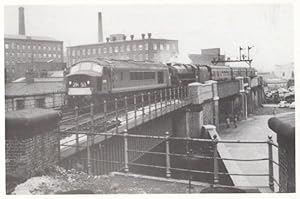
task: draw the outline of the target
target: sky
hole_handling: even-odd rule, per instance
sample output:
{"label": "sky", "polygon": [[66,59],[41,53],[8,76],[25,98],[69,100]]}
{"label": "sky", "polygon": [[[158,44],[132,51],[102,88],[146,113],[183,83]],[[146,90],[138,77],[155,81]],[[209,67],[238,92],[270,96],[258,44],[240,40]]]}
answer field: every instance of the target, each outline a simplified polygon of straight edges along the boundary
{"label": "sky", "polygon": [[[64,41],[64,46],[93,43],[98,41],[97,34],[98,36],[97,18],[98,12],[102,12],[104,38],[112,34],[119,33],[123,33],[127,35],[134,34],[136,38],[141,38],[141,34],[151,32],[154,38],[175,39],[179,41],[179,51],[182,57],[192,53],[201,53],[201,49],[208,48],[221,48],[221,53],[232,58],[237,58],[239,55],[239,46],[245,47],[250,46],[255,46],[250,52],[250,57],[254,59],[253,66],[260,70],[271,70],[272,66],[279,64],[284,64],[293,62],[294,58],[294,27],[293,6],[289,4],[216,4],[152,5],[139,5],[135,4],[129,5],[101,5],[61,5],[57,6],[51,5],[24,5],[25,13],[26,35],[37,36],[49,36]],[[4,6],[4,34],[18,34],[18,6]]]}

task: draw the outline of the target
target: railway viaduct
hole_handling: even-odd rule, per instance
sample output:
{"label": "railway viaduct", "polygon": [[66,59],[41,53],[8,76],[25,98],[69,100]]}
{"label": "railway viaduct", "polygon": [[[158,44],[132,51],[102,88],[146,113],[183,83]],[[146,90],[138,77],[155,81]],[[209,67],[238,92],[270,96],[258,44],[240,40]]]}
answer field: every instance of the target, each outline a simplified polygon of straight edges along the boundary
{"label": "railway viaduct", "polygon": [[[159,136],[188,138],[201,138],[202,126],[210,124],[216,126],[217,130],[227,117],[238,113],[240,119],[246,119],[248,114],[263,102],[264,96],[261,77],[250,79],[241,78],[231,81],[222,82],[208,81],[203,84],[199,83],[192,83],[186,88],[174,88],[167,91],[164,97],[160,94],[148,99],[148,103],[129,111],[126,106],[112,113],[117,115],[119,123],[111,128],[97,130],[97,120],[101,120],[105,127],[108,121],[103,121],[103,115],[98,116],[92,113],[88,119],[83,120],[84,125],[90,128],[80,128],[80,121],[76,120],[66,125],[58,121],[60,116],[55,110],[21,110],[22,114],[16,114],[17,111],[6,113],[6,135],[14,135],[6,137],[6,173],[22,173],[27,176],[35,175],[31,172],[37,167],[41,169],[50,164],[57,164],[58,162],[68,168],[85,168],[90,172],[96,174],[104,174],[111,171],[128,170],[128,166],[118,163],[123,162],[134,162],[146,151],[150,151],[165,140],[160,140]],[[145,138],[138,142],[134,142],[134,135],[145,136],[158,136],[155,142]],[[115,164],[105,170],[101,169],[93,159],[104,164],[110,161]],[[128,152],[132,146],[139,148],[140,152],[124,156],[124,150]],[[24,129],[33,129],[34,133],[24,137]],[[106,152],[102,150],[103,146],[109,148]],[[109,120],[108,116],[104,115],[104,120]],[[40,122],[31,122],[37,119]],[[118,137],[119,133],[124,137]],[[79,158],[83,161],[78,162]],[[43,126],[39,124],[48,124]]]}

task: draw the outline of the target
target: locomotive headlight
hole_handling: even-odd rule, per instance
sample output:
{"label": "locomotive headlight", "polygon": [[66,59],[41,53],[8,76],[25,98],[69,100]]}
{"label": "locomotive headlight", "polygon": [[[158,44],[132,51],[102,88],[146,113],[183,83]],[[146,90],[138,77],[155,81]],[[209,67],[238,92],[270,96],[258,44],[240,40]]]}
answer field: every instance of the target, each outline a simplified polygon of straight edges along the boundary
{"label": "locomotive headlight", "polygon": [[72,81],[67,82],[70,84],[68,85],[72,85]]}
{"label": "locomotive headlight", "polygon": [[90,85],[90,81],[88,79],[87,84],[88,85]]}

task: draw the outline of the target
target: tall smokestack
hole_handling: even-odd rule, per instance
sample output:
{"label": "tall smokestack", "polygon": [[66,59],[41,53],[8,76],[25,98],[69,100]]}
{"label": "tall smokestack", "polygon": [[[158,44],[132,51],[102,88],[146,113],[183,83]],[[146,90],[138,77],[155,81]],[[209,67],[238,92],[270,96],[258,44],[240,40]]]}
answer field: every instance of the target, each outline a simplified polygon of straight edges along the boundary
{"label": "tall smokestack", "polygon": [[103,42],[103,37],[102,22],[102,16],[101,12],[98,12],[98,42]]}
{"label": "tall smokestack", "polygon": [[25,35],[25,22],[24,9],[23,7],[19,7],[19,35]]}

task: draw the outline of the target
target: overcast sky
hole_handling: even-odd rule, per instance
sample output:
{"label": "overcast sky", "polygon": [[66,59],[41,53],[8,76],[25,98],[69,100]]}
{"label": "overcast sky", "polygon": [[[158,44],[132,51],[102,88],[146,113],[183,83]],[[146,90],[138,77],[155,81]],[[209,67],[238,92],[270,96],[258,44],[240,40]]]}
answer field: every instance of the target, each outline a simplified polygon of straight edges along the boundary
{"label": "overcast sky", "polygon": [[[245,47],[248,45],[255,46],[251,51],[251,55],[254,59],[253,66],[259,69],[270,69],[272,65],[288,63],[293,61],[294,30],[293,9],[292,5],[280,4],[273,5],[269,4],[243,5],[191,5],[121,5],[57,6],[24,6],[25,12],[26,34],[36,36],[48,36],[64,41],[64,46],[92,43],[97,43],[97,13],[102,11],[104,38],[115,33],[123,33],[127,35],[133,34],[140,39],[142,33],[146,33],[151,32],[154,38],[174,39],[179,40],[179,50],[181,54],[186,55],[190,53],[200,53],[202,48],[213,48],[217,47],[221,48],[221,52],[232,58],[237,58],[239,54],[238,49],[240,45]],[[18,34],[18,6],[7,6],[4,8],[5,22],[4,30],[5,34]]]}

